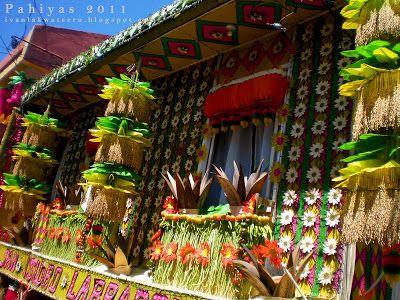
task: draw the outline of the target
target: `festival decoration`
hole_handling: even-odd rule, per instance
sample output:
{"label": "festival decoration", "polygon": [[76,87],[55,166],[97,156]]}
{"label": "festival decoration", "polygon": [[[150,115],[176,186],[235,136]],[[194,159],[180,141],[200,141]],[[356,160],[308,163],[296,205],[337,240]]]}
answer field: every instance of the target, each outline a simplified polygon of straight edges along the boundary
{"label": "festival decoration", "polygon": [[120,221],[124,215],[128,199],[137,194],[135,190],[136,183],[142,179],[134,172],[139,172],[142,164],[144,147],[150,147],[150,131],[147,123],[154,105],[154,91],[148,83],[136,81],[139,73],[135,72],[131,79],[121,73],[121,79],[115,78],[106,78],[108,84],[103,87],[101,97],[109,101],[106,110],[106,117],[99,117],[96,123],[97,129],[90,130],[93,136],[92,142],[99,142],[100,144],[95,156],[95,164],[88,170],[83,172],[83,176],[86,182],[81,185],[86,186],[88,199],[86,214],[92,217],[105,220]]}
{"label": "festival decoration", "polygon": [[387,41],[379,40],[375,40],[364,46],[359,46],[354,50],[343,51],[341,55],[358,59],[357,61],[345,67],[339,74],[348,82],[340,86],[340,94],[344,96],[358,96],[358,101],[354,112],[353,135],[356,139],[361,133],[375,131],[389,127],[397,130],[400,116],[398,109],[399,105],[398,100],[399,88],[398,83],[400,78],[397,63],[400,57],[400,44],[393,44]]}

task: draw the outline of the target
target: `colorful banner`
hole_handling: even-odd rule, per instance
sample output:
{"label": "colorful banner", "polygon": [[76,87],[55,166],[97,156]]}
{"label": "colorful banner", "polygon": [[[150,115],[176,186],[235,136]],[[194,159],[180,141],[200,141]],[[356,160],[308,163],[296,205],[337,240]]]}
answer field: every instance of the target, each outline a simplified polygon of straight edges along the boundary
{"label": "colorful banner", "polygon": [[67,299],[71,300],[80,299],[128,300],[133,299],[137,300],[141,299],[146,300],[150,299],[165,300],[176,300],[209,299],[196,295],[157,288],[157,285],[149,286],[143,283],[133,282],[132,277],[114,275],[96,272],[91,269],[81,266],[52,259],[22,248],[0,243],[0,273],[10,277],[26,285],[30,288],[38,291],[50,297],[57,299]]}

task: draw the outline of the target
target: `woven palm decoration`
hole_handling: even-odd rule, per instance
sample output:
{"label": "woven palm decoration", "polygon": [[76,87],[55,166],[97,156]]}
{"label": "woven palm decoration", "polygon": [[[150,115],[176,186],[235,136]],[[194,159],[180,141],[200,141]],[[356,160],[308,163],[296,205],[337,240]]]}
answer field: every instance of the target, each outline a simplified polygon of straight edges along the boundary
{"label": "woven palm decoration", "polygon": [[346,19],[343,25],[343,29],[356,29],[356,36],[355,40],[357,45],[365,45],[376,39],[383,39],[391,41],[399,40],[400,36],[400,0],[350,0],[348,5],[343,8],[341,12],[342,16]]}
{"label": "woven palm decoration", "polygon": [[349,65],[342,70],[339,74],[348,82],[342,85],[339,90],[342,96],[357,96],[356,106],[355,106],[353,122],[353,135],[356,139],[362,133],[377,131],[388,128],[398,130],[400,125],[400,69],[398,64],[400,57],[400,43],[396,44],[381,40],[376,40],[364,46],[359,46],[354,50],[343,51],[342,55],[357,59],[357,61]]}
{"label": "woven palm decoration", "polygon": [[58,136],[68,133],[63,129],[64,125],[59,120],[49,117],[49,109],[42,115],[30,112],[24,116],[22,125],[27,127],[21,142],[13,146],[13,154],[14,166],[12,170],[12,174],[4,173],[4,183],[0,188],[4,190],[5,198],[5,209],[16,211],[21,211],[27,216],[32,216],[35,212],[36,207],[39,202],[46,200],[46,195],[51,191],[51,187],[46,181],[51,173],[53,167],[59,163],[55,158],[55,151],[59,141]]}
{"label": "woven palm decoration", "polygon": [[95,156],[95,164],[88,170],[82,173],[87,182],[83,184],[87,191],[87,201],[86,214],[93,218],[116,221],[120,221],[124,215],[127,200],[136,194],[134,187],[141,178],[137,174],[140,170],[143,158],[144,147],[150,147],[150,131],[147,123],[154,105],[154,91],[149,84],[132,79],[122,74],[120,79],[116,78],[107,78],[108,85],[105,85],[100,96],[105,99],[109,100],[105,117],[99,117],[96,123],[96,129],[90,130],[94,137],[91,141],[100,143]]}
{"label": "woven palm decoration", "polygon": [[400,136],[393,135],[382,135],[369,133],[361,135],[359,140],[347,143],[341,146],[340,149],[354,151],[354,154],[342,160],[347,166],[339,170],[340,175],[332,180],[338,183],[337,187],[346,188],[345,205],[342,211],[343,223],[342,239],[347,243],[360,242],[377,242],[381,244],[390,244],[400,242],[400,189]]}

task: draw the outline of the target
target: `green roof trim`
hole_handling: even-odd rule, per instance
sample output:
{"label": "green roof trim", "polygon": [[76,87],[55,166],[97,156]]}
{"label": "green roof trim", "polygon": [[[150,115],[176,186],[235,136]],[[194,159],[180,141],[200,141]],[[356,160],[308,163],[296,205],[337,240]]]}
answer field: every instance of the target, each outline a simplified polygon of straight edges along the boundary
{"label": "green roof trim", "polygon": [[[116,35],[109,38],[95,46],[89,48],[89,49],[58,68],[53,69],[50,73],[41,78],[37,81],[27,90],[22,98],[22,105],[27,104],[35,98],[47,90],[53,85],[64,80],[68,77],[83,70],[88,66],[101,59],[123,45],[127,44],[150,30],[164,22],[177,17],[183,12],[197,6],[206,0],[177,0],[173,3],[163,8],[146,18],[137,22]],[[216,1],[220,3],[225,1]]]}

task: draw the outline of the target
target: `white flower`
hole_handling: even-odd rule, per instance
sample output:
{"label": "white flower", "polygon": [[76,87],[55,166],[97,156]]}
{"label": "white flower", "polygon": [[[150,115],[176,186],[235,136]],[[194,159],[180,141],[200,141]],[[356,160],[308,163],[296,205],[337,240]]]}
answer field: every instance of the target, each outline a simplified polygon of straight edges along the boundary
{"label": "white flower", "polygon": [[310,227],[314,226],[317,217],[314,211],[310,210],[306,210],[303,215],[302,220],[303,218],[303,225],[306,227]]}
{"label": "white flower", "polygon": [[200,133],[200,129],[197,127],[192,130],[190,135],[192,139],[193,137],[193,139],[197,138],[197,137]]}
{"label": "white flower", "polygon": [[308,205],[312,205],[316,203],[316,202],[320,197],[320,191],[318,189],[314,188],[309,191],[307,191],[304,199],[305,201]]}
{"label": "white flower", "polygon": [[192,167],[193,163],[191,160],[187,160],[185,164],[185,170],[190,171]]}
{"label": "white flower", "polygon": [[160,180],[158,183],[157,187],[159,188],[157,189],[163,189],[165,185],[165,180]]}
{"label": "white flower", "polygon": [[322,81],[318,83],[316,89],[316,93],[317,95],[321,95],[322,96],[327,94],[330,86],[328,82],[326,81]]}
{"label": "white flower", "polygon": [[293,218],[294,214],[293,210],[289,209],[286,209],[282,211],[281,216],[281,225],[288,225],[292,223]]}
{"label": "white flower", "polygon": [[337,244],[337,240],[334,238],[328,238],[324,243],[324,245],[323,252],[328,255],[334,255],[336,252]]}
{"label": "white flower", "polygon": [[347,57],[341,57],[343,58],[339,59],[338,64],[339,71],[344,68],[348,66],[350,63],[351,65],[351,59]]}
{"label": "white flower", "polygon": [[171,109],[169,105],[168,105],[164,107],[163,113],[166,115],[168,115],[170,111],[170,109]]}
{"label": "white flower", "polygon": [[344,111],[346,108],[348,104],[348,101],[346,97],[341,96],[339,97],[334,101],[335,103],[334,107],[339,111]]}
{"label": "white flower", "polygon": [[321,271],[318,276],[318,280],[321,285],[326,285],[331,284],[331,283],[333,279],[333,271],[331,267],[329,266],[323,266],[322,270]]}
{"label": "white flower", "polygon": [[321,176],[321,172],[318,167],[314,166],[312,166],[307,172],[307,178],[309,183],[314,183],[320,180]]}
{"label": "white flower", "polygon": [[129,215],[127,214],[125,214],[123,218],[123,223],[127,223],[129,219]]}
{"label": "white flower", "polygon": [[330,190],[328,194],[328,202],[331,204],[335,205],[339,203],[342,197],[342,193],[340,189],[336,189],[334,188]]}
{"label": "white flower", "polygon": [[167,102],[171,102],[173,100],[174,94],[172,91],[168,94],[167,98]]}
{"label": "white flower", "polygon": [[346,120],[345,116],[339,116],[341,115],[337,116],[333,122],[334,128],[334,129],[339,131],[343,130],[346,126],[346,124],[347,120]]}
{"label": "white flower", "polygon": [[292,238],[288,235],[282,235],[279,240],[278,245],[283,251],[284,252],[288,252],[290,250]]}
{"label": "white flower", "polygon": [[322,27],[321,32],[322,36],[328,36],[332,33],[334,28],[333,23],[327,23],[329,24],[326,24]]}
{"label": "white flower", "polygon": [[204,114],[200,111],[197,111],[194,117],[194,121],[196,121],[196,122],[201,120],[201,119],[203,115]]}
{"label": "white flower", "polygon": [[207,86],[207,82],[202,82],[199,88],[200,92],[201,91],[205,90]]}
{"label": "white flower", "polygon": [[295,182],[298,176],[298,173],[296,169],[292,167],[288,169],[285,176],[286,180],[290,183],[291,183]]}
{"label": "white flower", "polygon": [[179,121],[179,116],[177,115],[175,115],[171,121],[171,123],[172,127],[176,127],[178,125]]}
{"label": "white flower", "polygon": [[307,108],[305,104],[301,102],[296,106],[296,107],[294,111],[294,116],[298,118],[303,116]]}
{"label": "white flower", "polygon": [[307,87],[307,86],[302,85],[304,86],[300,86],[297,91],[297,96],[299,99],[304,100],[308,95],[309,91]]}
{"label": "white flower", "polygon": [[171,169],[173,173],[178,173],[180,170],[180,163],[176,162],[172,165]]}
{"label": "white flower", "polygon": [[297,198],[297,196],[296,192],[292,190],[289,190],[285,192],[283,199],[283,204],[287,206],[291,206]]}
{"label": "white flower", "polygon": [[304,81],[308,79],[311,75],[311,70],[306,68],[302,70],[299,74],[298,78],[300,81]]}
{"label": "white flower", "polygon": [[133,204],[132,198],[128,198],[127,202],[126,203],[126,208],[131,208]]}
{"label": "white flower", "polygon": [[346,142],[346,139],[342,137],[339,137],[338,139],[333,142],[333,150],[338,151],[343,151],[338,148]]}
{"label": "white flower", "polygon": [[185,124],[189,122],[190,118],[190,114],[186,114],[182,119],[183,124]]}
{"label": "white flower", "polygon": [[154,118],[156,119],[160,116],[161,112],[161,109],[157,109],[154,113]]}
{"label": "white flower", "polygon": [[320,157],[323,152],[323,147],[322,143],[316,142],[318,143],[314,143],[310,148],[310,156],[312,156],[314,158]]}
{"label": "white flower", "polygon": [[[160,135],[157,140],[158,144],[162,144],[164,140],[164,135]],[[157,158],[157,155],[156,157],[157,159],[159,157],[159,153]]]}
{"label": "white flower", "polygon": [[189,94],[191,94],[195,93],[197,87],[194,83],[189,90]]}
{"label": "white flower", "polygon": [[324,98],[325,99],[321,99],[317,101],[316,100],[315,109],[316,111],[320,113],[325,112],[326,108],[327,110],[328,104],[328,103],[326,99]]}
{"label": "white flower", "polygon": [[63,276],[62,280],[60,284],[60,286],[62,289],[66,288],[66,287],[68,283],[68,278],[67,276]]}
{"label": "white flower", "polygon": [[331,207],[327,213],[326,220],[326,222],[327,226],[332,227],[338,226],[340,217],[339,211],[332,207]]}
{"label": "white flower", "polygon": [[20,261],[18,260],[15,266],[15,269],[18,274],[21,270],[22,268],[22,265]]}
{"label": "white flower", "polygon": [[305,236],[300,242],[300,249],[303,253],[307,253],[311,252],[314,248],[314,244],[315,242],[313,238],[309,236]]}
{"label": "white flower", "polygon": [[179,140],[182,141],[186,140],[187,136],[187,131],[182,131],[179,136]]}
{"label": "white flower", "polygon": [[185,91],[185,89],[180,89],[178,93],[178,97],[181,98],[183,98],[185,94],[186,89]]}
{"label": "white flower", "polygon": [[291,136],[295,138],[298,138],[302,136],[304,132],[304,128],[302,124],[296,123],[295,123],[292,128],[291,131]]}
{"label": "white flower", "polygon": [[161,128],[164,129],[167,127],[168,123],[168,119],[164,119],[164,120],[161,125]]}
{"label": "white flower", "polygon": [[187,149],[187,154],[189,155],[193,155],[195,153],[196,149],[195,145],[191,144]]}
{"label": "white flower", "polygon": [[199,77],[199,73],[200,73],[199,69],[196,69],[192,74],[192,78],[195,80]]}
{"label": "white flower", "polygon": [[297,161],[299,159],[300,155],[300,148],[296,146],[292,146],[290,150],[289,149],[288,157],[290,161]]}
{"label": "white flower", "polygon": [[169,148],[167,148],[164,154],[165,159],[169,159],[171,155],[171,149]]}
{"label": "white flower", "polygon": [[303,61],[307,60],[311,57],[312,53],[312,49],[310,48],[308,48],[302,52],[301,56],[301,60]]}
{"label": "white flower", "polygon": [[326,129],[326,125],[324,121],[320,120],[315,122],[311,129],[314,135],[319,135],[324,133]]}
{"label": "white flower", "polygon": [[190,97],[189,100],[188,100],[186,105],[188,106],[186,107],[192,107],[194,105],[195,99],[192,97]]}
{"label": "white flower", "polygon": [[326,43],[321,46],[320,51],[321,56],[327,56],[331,54],[333,49],[333,48],[331,43]]}
{"label": "white flower", "polygon": [[344,37],[341,42],[340,46],[342,50],[346,50],[352,48],[352,43],[353,45],[352,39],[351,39],[348,37]]}
{"label": "white flower", "polygon": [[320,64],[318,68],[318,73],[322,75],[328,74],[327,73],[330,69],[330,64],[326,62],[324,62]]}
{"label": "white flower", "polygon": [[307,278],[311,271],[311,269],[309,265],[310,264],[306,264],[306,265],[303,270],[299,277],[300,280],[303,280]]}
{"label": "white flower", "polygon": [[197,105],[199,107],[201,107],[203,104],[205,99],[204,96],[200,96],[197,100],[196,106]]}
{"label": "white flower", "polygon": [[312,27],[311,29],[310,27],[306,29],[302,36],[302,40],[305,42],[309,41],[313,36],[313,32]]}

